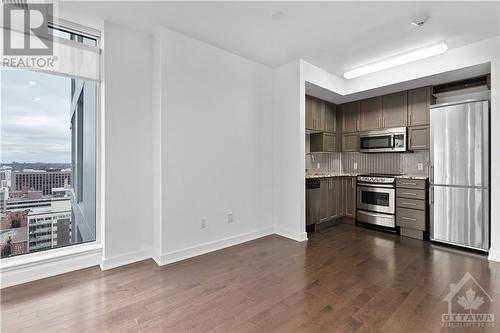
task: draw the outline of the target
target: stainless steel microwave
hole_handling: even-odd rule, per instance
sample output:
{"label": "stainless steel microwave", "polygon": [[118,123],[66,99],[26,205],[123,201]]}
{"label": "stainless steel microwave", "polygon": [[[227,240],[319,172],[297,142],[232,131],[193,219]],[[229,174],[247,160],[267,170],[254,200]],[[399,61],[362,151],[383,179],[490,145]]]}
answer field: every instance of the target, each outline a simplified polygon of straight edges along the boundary
{"label": "stainless steel microwave", "polygon": [[359,144],[360,152],[365,152],[369,153],[376,152],[403,152],[407,150],[407,127],[401,127],[399,128],[393,128],[376,131],[361,132],[359,136]]}

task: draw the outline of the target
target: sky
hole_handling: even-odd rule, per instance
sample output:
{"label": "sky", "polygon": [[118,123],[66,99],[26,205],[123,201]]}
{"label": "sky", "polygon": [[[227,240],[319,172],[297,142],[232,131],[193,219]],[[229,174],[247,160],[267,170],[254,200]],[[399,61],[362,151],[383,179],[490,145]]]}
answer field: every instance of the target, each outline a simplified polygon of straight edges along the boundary
{"label": "sky", "polygon": [[22,70],[1,68],[0,76],[0,163],[24,162],[71,163],[71,133],[70,128],[71,82],[69,78],[44,73]]}

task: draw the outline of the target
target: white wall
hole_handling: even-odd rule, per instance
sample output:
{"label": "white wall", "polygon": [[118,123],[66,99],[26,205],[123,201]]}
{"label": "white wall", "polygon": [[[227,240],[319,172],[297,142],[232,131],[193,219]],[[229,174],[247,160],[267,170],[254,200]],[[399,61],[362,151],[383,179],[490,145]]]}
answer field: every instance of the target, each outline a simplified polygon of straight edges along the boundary
{"label": "white wall", "polygon": [[[274,223],[278,234],[300,241],[307,240],[305,229],[305,192],[304,188],[305,170],[304,152],[305,148],[305,113],[301,111],[301,106],[305,104],[305,86],[300,84],[300,61],[297,60],[274,70],[274,121],[275,125],[273,142],[274,150],[273,168],[274,200]],[[300,183],[295,180],[301,179]]]}
{"label": "white wall", "polygon": [[[161,94],[155,97],[158,104],[156,119],[161,122],[161,143],[154,148],[161,157],[161,205],[154,229],[161,232],[161,248],[155,248],[158,263],[163,264],[265,235],[273,233],[272,210],[273,204],[272,185],[272,70],[266,67],[171,30],[160,28],[155,37],[155,82],[161,82]],[[228,211],[234,214],[234,222],[228,225],[226,218]],[[202,229],[199,222],[206,217],[207,228]]]}
{"label": "white wall", "polygon": [[[289,74],[288,85],[299,84],[302,97],[306,81],[341,95],[355,94],[364,91],[417,79],[488,62],[491,63],[491,142],[500,142],[500,38],[493,38],[459,48],[453,49],[442,55],[390,69],[348,81],[342,79],[304,61],[300,61],[300,77]],[[295,99],[296,105],[275,104],[275,114],[279,116],[290,112],[294,113],[280,129],[279,136],[288,138],[288,140],[275,140],[275,156],[286,151],[287,165],[302,165],[304,160],[305,148],[303,144],[297,145],[301,150],[295,154],[290,151],[289,142],[304,141],[303,125],[305,109],[305,104],[303,100]],[[295,229],[298,221],[288,218],[282,219],[278,212],[283,212],[283,207],[295,207],[298,202],[303,203],[303,188],[304,176],[298,172],[286,172],[279,175],[279,179],[275,179],[274,197],[282,200],[276,204],[276,216],[282,228]],[[491,159],[491,246],[489,259],[500,262],[500,206],[493,204],[500,201],[500,154],[492,146]],[[305,216],[300,212],[300,225],[305,225]],[[300,188],[299,194],[290,194],[290,190]],[[275,71],[279,73],[285,70],[284,66]],[[277,167],[281,163],[275,158]],[[283,186],[292,183],[296,185]]]}
{"label": "white wall", "polygon": [[105,196],[103,256],[102,268],[108,268],[145,258],[151,257],[153,209],[153,134],[152,85],[152,37],[106,21],[104,27],[105,50],[103,54],[104,64],[104,77],[103,75],[105,113],[104,126],[105,163],[104,178]]}

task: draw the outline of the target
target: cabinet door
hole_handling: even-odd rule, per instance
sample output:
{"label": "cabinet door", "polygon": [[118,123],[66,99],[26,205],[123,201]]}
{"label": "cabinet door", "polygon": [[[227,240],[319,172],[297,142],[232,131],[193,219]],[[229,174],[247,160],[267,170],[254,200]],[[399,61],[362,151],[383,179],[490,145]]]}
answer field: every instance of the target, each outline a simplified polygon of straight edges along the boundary
{"label": "cabinet door", "polygon": [[321,179],[320,182],[320,221],[328,220],[329,216],[329,210],[328,201],[330,194],[330,184],[329,179]]}
{"label": "cabinet door", "polygon": [[348,134],[343,134],[342,139],[342,151],[347,152],[355,152],[359,151],[359,137],[358,133],[346,133]]}
{"label": "cabinet door", "polygon": [[335,206],[336,194],[334,191],[334,186],[335,178],[330,178],[329,181],[328,201],[328,214],[329,218],[334,218],[335,216],[336,204]]}
{"label": "cabinet door", "polygon": [[347,103],[342,106],[342,132],[356,132],[359,130],[358,126],[360,113],[360,104],[359,100],[354,102]]}
{"label": "cabinet door", "polygon": [[374,97],[367,99],[361,101],[360,112],[360,130],[363,131],[372,130],[376,130],[382,127],[382,97]]}
{"label": "cabinet door", "polygon": [[414,127],[409,127],[409,140],[408,145],[410,150],[426,150],[430,148],[430,141],[429,126],[416,126]]}
{"label": "cabinet door", "polygon": [[305,115],[305,122],[306,122],[305,126],[306,130],[314,130],[313,111],[313,101],[311,97],[306,95]]}
{"label": "cabinet door", "polygon": [[429,114],[431,101],[432,97],[431,96],[432,92],[431,87],[425,87],[408,91],[408,113],[409,121],[408,126],[427,125],[429,124],[430,115]]}
{"label": "cabinet door", "polygon": [[325,132],[334,133],[336,132],[336,110],[335,105],[332,105],[324,102],[324,108],[323,106],[324,114],[324,130]]}
{"label": "cabinet door", "polygon": [[383,96],[382,101],[383,101],[382,110],[382,127],[386,128],[397,127],[407,127],[407,115],[408,111],[407,100],[407,91],[403,91],[405,92],[400,92]]}
{"label": "cabinet door", "polygon": [[337,144],[336,140],[337,136],[335,134],[327,133],[323,133],[323,137],[324,151],[329,152],[333,152],[337,151]]}
{"label": "cabinet door", "polygon": [[355,177],[348,177],[345,179],[344,188],[344,215],[348,217],[355,218],[356,206],[356,181]]}
{"label": "cabinet door", "polygon": [[319,100],[313,97],[312,101],[313,121],[313,129],[317,131],[323,131],[324,129],[324,123],[323,116],[324,112],[323,107],[323,103]]}

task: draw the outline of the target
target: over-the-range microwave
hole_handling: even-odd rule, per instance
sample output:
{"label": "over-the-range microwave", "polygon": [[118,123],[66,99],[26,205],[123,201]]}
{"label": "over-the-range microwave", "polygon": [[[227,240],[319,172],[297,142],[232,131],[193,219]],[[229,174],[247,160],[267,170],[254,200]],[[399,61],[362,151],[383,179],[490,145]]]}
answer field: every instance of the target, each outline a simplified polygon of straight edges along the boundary
{"label": "over-the-range microwave", "polygon": [[369,153],[378,152],[403,152],[407,150],[407,127],[400,127],[398,128],[393,128],[375,131],[361,132],[359,136],[359,148],[360,152],[365,152]]}

